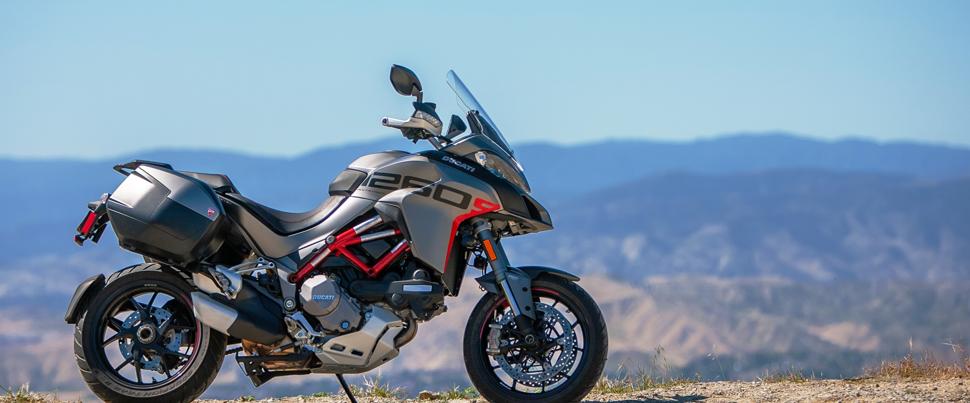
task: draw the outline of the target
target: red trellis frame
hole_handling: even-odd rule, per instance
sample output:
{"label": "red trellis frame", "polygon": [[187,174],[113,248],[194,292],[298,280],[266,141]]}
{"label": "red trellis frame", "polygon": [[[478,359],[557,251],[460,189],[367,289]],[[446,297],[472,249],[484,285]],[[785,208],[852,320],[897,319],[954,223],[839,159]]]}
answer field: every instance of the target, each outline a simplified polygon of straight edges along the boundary
{"label": "red trellis frame", "polygon": [[406,240],[402,240],[382,256],[372,266],[368,265],[347,248],[363,243],[402,234],[399,229],[390,229],[373,233],[365,234],[365,232],[381,224],[382,220],[379,216],[367,220],[339,234],[321,250],[309,261],[290,277],[290,282],[295,283],[303,280],[307,276],[328,257],[332,255],[342,256],[368,276],[372,278],[377,276],[402,254],[411,248]]}

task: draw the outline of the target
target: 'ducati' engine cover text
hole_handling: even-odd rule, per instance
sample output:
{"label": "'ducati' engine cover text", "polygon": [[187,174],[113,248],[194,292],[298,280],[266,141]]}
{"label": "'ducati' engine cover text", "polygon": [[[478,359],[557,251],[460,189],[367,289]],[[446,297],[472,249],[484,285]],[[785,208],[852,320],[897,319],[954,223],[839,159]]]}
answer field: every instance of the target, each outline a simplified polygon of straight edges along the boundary
{"label": "'ducati' engine cover text", "polygon": [[361,309],[357,300],[347,294],[338,283],[337,279],[322,275],[317,275],[306,280],[303,284],[300,291],[300,297],[304,311],[315,317],[325,331],[335,333],[345,333],[355,329],[360,325],[362,318]]}

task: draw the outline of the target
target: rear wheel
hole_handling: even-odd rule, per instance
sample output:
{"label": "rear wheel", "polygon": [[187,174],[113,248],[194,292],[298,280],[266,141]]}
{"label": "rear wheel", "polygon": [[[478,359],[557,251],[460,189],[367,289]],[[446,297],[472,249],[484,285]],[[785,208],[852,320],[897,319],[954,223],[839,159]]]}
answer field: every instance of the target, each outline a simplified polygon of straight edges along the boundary
{"label": "rear wheel", "polygon": [[190,294],[192,289],[185,279],[176,274],[164,271],[159,264],[147,263],[128,268],[111,275],[105,287],[92,302],[76,326],[75,335],[75,353],[81,374],[91,390],[103,400],[115,402],[166,401],[191,401],[200,395],[215,378],[225,353],[226,336],[213,331],[194,318]]}
{"label": "rear wheel", "polygon": [[[607,334],[605,322],[594,300],[577,284],[557,277],[545,276],[533,281],[532,292],[538,316],[534,331],[539,340],[534,344],[525,344],[516,328],[511,310],[504,296],[488,294],[483,297],[473,311],[464,333],[464,358],[469,377],[482,396],[493,402],[527,401],[536,402],[565,402],[578,401],[590,391],[602,374],[607,354]],[[490,338],[494,346],[490,349],[489,344]]]}

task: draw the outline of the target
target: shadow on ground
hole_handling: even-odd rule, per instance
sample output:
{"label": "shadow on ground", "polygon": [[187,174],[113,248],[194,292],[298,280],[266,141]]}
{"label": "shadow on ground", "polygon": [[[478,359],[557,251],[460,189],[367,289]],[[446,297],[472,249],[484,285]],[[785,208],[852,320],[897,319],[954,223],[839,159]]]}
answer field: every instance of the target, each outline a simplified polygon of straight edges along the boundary
{"label": "shadow on ground", "polygon": [[656,398],[645,396],[641,398],[622,400],[610,400],[606,401],[596,400],[589,400],[585,402],[592,403],[640,403],[644,402],[649,403],[672,403],[695,402],[707,400],[708,396],[698,395],[688,395],[686,396],[676,396],[668,398]]}

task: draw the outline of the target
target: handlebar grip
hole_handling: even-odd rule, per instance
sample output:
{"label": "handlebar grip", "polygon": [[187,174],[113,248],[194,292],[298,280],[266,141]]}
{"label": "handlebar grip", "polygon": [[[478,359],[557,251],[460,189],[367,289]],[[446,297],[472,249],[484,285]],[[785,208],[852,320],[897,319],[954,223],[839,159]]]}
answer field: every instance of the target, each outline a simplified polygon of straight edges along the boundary
{"label": "handlebar grip", "polygon": [[387,127],[398,128],[402,128],[408,122],[405,121],[388,117],[383,117],[381,120],[382,125]]}

